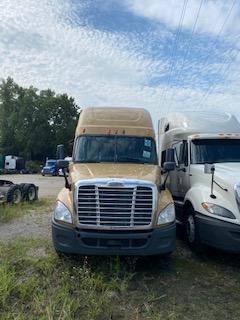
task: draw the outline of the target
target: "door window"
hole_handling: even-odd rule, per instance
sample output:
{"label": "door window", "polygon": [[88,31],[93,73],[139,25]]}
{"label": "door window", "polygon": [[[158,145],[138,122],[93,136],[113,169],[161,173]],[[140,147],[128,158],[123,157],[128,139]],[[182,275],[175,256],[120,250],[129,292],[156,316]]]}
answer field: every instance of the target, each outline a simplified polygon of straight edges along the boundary
{"label": "door window", "polygon": [[180,146],[179,157],[179,163],[185,166],[188,166],[188,146],[187,141],[182,141]]}

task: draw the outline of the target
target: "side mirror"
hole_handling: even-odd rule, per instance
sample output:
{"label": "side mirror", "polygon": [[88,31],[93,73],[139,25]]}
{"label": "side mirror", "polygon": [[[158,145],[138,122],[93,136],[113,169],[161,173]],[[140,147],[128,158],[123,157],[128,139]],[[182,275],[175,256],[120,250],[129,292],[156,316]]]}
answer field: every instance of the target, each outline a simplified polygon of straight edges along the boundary
{"label": "side mirror", "polygon": [[67,160],[57,160],[57,165],[58,169],[67,169],[69,166],[69,161]]}
{"label": "side mirror", "polygon": [[57,160],[57,163],[56,164],[58,169],[62,169],[65,181],[65,188],[69,189],[70,191],[71,189],[71,185],[68,180],[65,170],[66,169],[69,167],[69,161],[67,160]]}
{"label": "side mirror", "polygon": [[63,159],[65,158],[64,145],[60,144],[62,145],[57,145],[56,158],[56,159],[60,160],[58,159]]}
{"label": "side mirror", "polygon": [[176,163],[174,162],[164,162],[163,166],[163,170],[167,172],[175,170],[176,166]]}
{"label": "side mirror", "polygon": [[164,162],[163,165],[163,169],[164,173],[167,173],[163,182],[160,186],[160,190],[165,190],[166,188],[166,183],[169,176],[169,172],[175,170],[176,166],[176,163],[174,162]]}
{"label": "side mirror", "polygon": [[207,174],[213,174],[215,170],[215,166],[216,165],[212,164],[205,163],[204,166],[204,173]]}

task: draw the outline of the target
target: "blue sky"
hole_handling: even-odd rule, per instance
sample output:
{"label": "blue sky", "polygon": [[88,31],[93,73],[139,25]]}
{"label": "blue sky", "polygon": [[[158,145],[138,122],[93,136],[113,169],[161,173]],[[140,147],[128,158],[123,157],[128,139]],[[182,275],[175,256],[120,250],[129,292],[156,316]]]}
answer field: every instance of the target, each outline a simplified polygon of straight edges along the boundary
{"label": "blue sky", "polygon": [[86,0],[0,0],[0,78],[11,76],[20,84],[26,86],[33,85],[41,89],[49,87],[59,93],[66,92],[74,97],[79,105],[84,107],[89,105],[138,106],[147,108],[152,114],[154,121],[172,111],[189,110],[215,110],[231,112],[240,117],[239,98],[240,79],[239,75],[240,65],[239,45],[240,41],[240,1],[224,0]]}

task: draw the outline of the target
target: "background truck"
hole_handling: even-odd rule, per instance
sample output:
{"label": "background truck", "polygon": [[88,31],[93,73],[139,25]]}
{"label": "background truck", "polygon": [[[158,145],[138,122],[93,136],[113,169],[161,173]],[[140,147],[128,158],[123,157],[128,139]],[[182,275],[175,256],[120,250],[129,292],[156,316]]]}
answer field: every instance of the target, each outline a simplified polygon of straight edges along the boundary
{"label": "background truck", "polygon": [[[161,182],[161,172],[158,162],[155,141],[155,136],[150,115],[146,110],[135,108],[88,108],[83,110],[80,115],[75,137],[72,159],[71,163],[65,160],[58,160],[58,167],[63,169],[69,168],[69,178],[65,177],[65,188],[59,193],[52,221],[52,234],[54,246],[58,253],[89,255],[154,255],[171,253],[175,248],[175,213],[173,201],[170,193]],[[165,170],[172,170],[175,163],[164,163]],[[63,149],[59,148],[58,153],[60,159],[64,159]]]}
{"label": "background truck", "polygon": [[55,159],[47,159],[44,167],[43,167],[41,172],[42,176],[48,175],[57,176],[58,174],[59,168],[57,166],[57,160]]}
{"label": "background truck", "polygon": [[240,135],[240,124],[234,116],[229,114],[189,112],[185,114],[181,113],[170,114],[167,118],[162,118],[159,123],[159,134],[160,162],[165,162],[166,150],[170,148],[174,149],[176,165],[175,170],[170,173],[170,177],[167,185],[172,193],[174,201],[176,206],[177,222],[183,226],[186,233],[188,242],[191,248],[196,249],[205,244],[222,249],[234,252],[240,252]]}

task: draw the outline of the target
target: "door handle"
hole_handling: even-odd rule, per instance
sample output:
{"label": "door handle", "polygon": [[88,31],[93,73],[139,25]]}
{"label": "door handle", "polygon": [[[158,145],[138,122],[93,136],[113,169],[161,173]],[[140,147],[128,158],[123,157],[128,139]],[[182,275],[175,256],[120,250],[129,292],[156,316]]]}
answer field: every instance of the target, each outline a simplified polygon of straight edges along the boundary
{"label": "door handle", "polygon": [[181,172],[186,172],[186,168],[184,167],[182,168],[178,168],[177,170],[178,172],[183,171]]}

